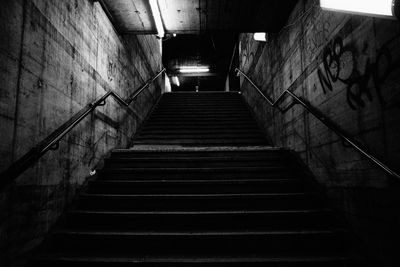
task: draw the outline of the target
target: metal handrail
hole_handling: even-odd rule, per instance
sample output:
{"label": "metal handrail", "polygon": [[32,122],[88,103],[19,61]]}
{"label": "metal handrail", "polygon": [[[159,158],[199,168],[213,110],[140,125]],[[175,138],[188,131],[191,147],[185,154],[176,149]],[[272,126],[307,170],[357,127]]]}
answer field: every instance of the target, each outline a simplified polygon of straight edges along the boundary
{"label": "metal handrail", "polygon": [[113,91],[109,91],[97,100],[89,104],[78,112],[70,119],[54,131],[48,136],[15,162],[7,169],[0,174],[0,190],[4,188],[8,184],[17,177],[50,150],[54,150],[58,149],[60,140],[85,118],[94,111],[97,107],[105,105],[107,98],[111,96],[120,104],[127,107],[152,83],[167,69],[164,68],[157,73],[154,77],[150,79],[130,96],[125,100],[119,95]]}
{"label": "metal handrail", "polygon": [[288,90],[283,91],[278,98],[274,101],[264,94],[259,88],[243,71],[238,68],[234,69],[238,74],[243,76],[258,92],[272,107],[276,107],[286,94],[293,98],[293,104],[300,104],[305,110],[311,114],[331,130],[348,143],[354,148],[367,158],[374,163],[388,174],[396,178],[400,179],[400,175],[394,171],[385,164],[359,146],[355,140],[341,129],[329,119],[313,107],[305,102],[292,92]]}

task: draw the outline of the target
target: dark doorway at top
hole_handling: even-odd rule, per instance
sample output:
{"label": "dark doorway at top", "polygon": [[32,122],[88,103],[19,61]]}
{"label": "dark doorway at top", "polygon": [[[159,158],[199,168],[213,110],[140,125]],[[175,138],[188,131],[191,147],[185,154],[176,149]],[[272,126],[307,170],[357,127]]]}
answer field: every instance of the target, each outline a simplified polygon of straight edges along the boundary
{"label": "dark doorway at top", "polygon": [[[171,83],[172,91],[224,91],[229,69],[234,53],[234,48],[239,35],[232,33],[220,32],[218,33],[212,33],[197,35],[192,34],[172,36],[163,40],[163,63],[167,70]],[[180,70],[185,67],[192,67],[190,66],[204,67],[208,68],[209,72],[199,73],[182,73]]]}

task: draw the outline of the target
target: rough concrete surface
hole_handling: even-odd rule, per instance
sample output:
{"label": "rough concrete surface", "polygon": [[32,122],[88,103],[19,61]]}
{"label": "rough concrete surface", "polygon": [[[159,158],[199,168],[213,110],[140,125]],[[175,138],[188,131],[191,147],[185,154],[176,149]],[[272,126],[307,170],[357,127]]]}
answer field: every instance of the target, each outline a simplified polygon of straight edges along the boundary
{"label": "rough concrete surface", "polygon": [[209,146],[211,147],[204,146],[200,147],[194,146],[170,145],[135,145],[128,149],[116,149],[112,152],[135,151],[160,151],[158,152],[167,151],[259,151],[272,150],[270,151],[283,150],[289,150],[286,148],[266,146],[236,146],[238,147],[232,146]]}
{"label": "rough concrete surface", "polygon": [[[99,4],[88,0],[71,1],[65,0],[11,0],[2,2],[0,13],[0,61],[0,172],[6,168],[82,108],[112,89],[125,98],[161,69],[160,41],[154,36],[119,36]],[[50,151],[36,164],[20,176],[11,187],[0,193],[0,265],[19,264],[14,259],[24,259],[24,255],[37,245],[87,179],[90,171],[111,149],[127,147],[130,139],[160,95],[161,77],[157,82],[144,91],[131,106],[133,112],[129,112],[111,99],[105,105],[83,121],[61,141],[60,148],[56,151]]]}
{"label": "rough concrete surface", "polygon": [[[400,128],[400,75],[400,34],[398,21],[332,12],[322,11],[317,0],[304,0],[299,2],[291,16],[287,27],[277,34],[269,36],[269,42],[263,43],[254,41],[251,34],[240,34],[240,66],[267,95],[275,100],[284,90],[289,89],[318,109],[345,131],[358,140],[369,151],[399,172],[400,148],[399,136]],[[241,86],[245,99],[260,123],[275,145],[289,147],[299,152],[319,181],[326,189],[336,206],[345,213],[350,222],[359,233],[370,245],[371,250],[390,265],[390,257],[384,256],[392,253],[396,244],[394,235],[399,233],[399,206],[398,187],[380,170],[355,150],[342,142],[339,137],[298,105],[283,114],[269,106],[251,86],[242,77]],[[291,99],[287,98],[279,105],[283,108],[289,105]]]}

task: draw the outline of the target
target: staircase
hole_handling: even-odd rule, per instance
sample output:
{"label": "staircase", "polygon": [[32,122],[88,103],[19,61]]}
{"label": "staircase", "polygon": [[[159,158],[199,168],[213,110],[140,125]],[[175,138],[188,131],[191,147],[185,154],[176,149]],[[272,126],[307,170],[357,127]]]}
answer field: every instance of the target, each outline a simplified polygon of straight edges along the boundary
{"label": "staircase", "polygon": [[148,121],[135,139],[134,149],[116,150],[106,159],[104,168],[98,172],[98,177],[80,197],[53,232],[43,251],[34,261],[34,266],[262,266],[367,266],[359,259],[352,236],[345,226],[326,205],[323,197],[318,194],[310,182],[307,173],[290,150],[269,147],[237,93],[172,93],[164,95]]}
{"label": "staircase", "polygon": [[175,144],[188,146],[199,145],[203,146],[228,145],[240,146],[253,145],[266,145],[267,142],[263,133],[261,132],[244,103],[242,97],[237,93],[218,93],[168,93],[163,95],[150,118],[135,138],[134,144],[138,145],[143,144],[156,144],[160,145],[171,144]]}

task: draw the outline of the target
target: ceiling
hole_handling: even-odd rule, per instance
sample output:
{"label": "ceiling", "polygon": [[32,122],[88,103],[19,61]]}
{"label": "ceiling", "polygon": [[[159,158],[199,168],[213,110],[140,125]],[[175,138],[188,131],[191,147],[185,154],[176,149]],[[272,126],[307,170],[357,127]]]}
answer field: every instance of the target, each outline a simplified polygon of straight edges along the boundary
{"label": "ceiling", "polygon": [[[297,0],[158,0],[161,12],[164,27],[167,33],[189,34],[220,31],[243,32],[278,32],[286,21],[295,4],[299,1]],[[149,0],[102,0],[116,24],[116,28],[122,33],[156,33],[156,29],[150,8]]]}
{"label": "ceiling", "polygon": [[[225,84],[235,45],[238,40],[238,33],[247,32],[267,32],[271,33],[280,31],[298,0],[158,0],[164,28],[167,35],[163,40],[163,63],[170,77],[175,76],[179,78],[180,86],[172,85],[173,91],[194,91],[197,87],[198,91],[224,90]],[[152,13],[150,7],[149,0],[99,0],[118,31],[122,34],[153,34],[157,33]],[[182,74],[177,70],[183,66],[206,66],[210,68],[210,72],[199,74]],[[172,38],[173,33],[178,35]]]}

